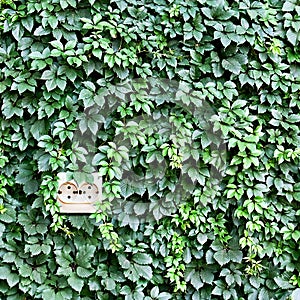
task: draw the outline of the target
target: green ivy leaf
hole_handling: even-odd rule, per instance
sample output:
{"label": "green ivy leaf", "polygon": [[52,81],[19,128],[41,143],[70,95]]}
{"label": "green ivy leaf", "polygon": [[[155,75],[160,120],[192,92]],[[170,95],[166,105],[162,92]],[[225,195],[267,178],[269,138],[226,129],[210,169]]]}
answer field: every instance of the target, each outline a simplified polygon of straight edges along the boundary
{"label": "green ivy leaf", "polygon": [[229,71],[233,73],[234,74],[239,75],[242,69],[242,65],[241,64],[237,59],[233,57],[229,57],[229,58],[222,60],[222,66],[224,69]]}
{"label": "green ivy leaf", "polygon": [[151,280],[153,276],[152,269],[150,266],[146,266],[137,264],[134,264],[134,266],[138,275],[146,279],[147,280]]}
{"label": "green ivy leaf", "polygon": [[202,286],[203,288],[204,283],[202,282],[201,277],[199,272],[194,272],[192,276],[191,277],[191,283],[196,290],[199,290]]}
{"label": "green ivy leaf", "polygon": [[116,286],[115,281],[110,278],[106,278],[104,282],[105,282],[106,289],[110,291],[115,289]]}
{"label": "green ivy leaf", "polygon": [[217,252],[216,252],[213,257],[214,257],[217,262],[222,266],[226,264],[230,261],[230,258],[228,252],[225,250],[221,250]]}
{"label": "green ivy leaf", "polygon": [[80,293],[84,285],[84,281],[78,277],[74,274],[73,274],[67,279],[69,280],[67,280],[72,289],[74,289],[76,291]]}

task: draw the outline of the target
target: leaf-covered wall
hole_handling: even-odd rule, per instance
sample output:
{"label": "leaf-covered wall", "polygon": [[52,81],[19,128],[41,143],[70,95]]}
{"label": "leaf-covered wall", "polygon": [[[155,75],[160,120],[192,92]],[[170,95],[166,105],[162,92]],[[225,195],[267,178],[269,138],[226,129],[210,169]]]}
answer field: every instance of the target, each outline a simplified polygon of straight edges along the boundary
{"label": "leaf-covered wall", "polygon": [[[299,161],[300,153],[299,116],[300,68],[299,34],[300,24],[300,3],[296,0],[237,1],[214,0],[163,1],[32,0],[22,1],[0,0],[0,202],[0,299],[28,299],[124,299],[128,300],[173,299],[205,300],[210,299],[286,299],[294,292],[295,299],[299,296],[300,278],[299,242],[300,188]],[[119,105],[102,127],[95,116],[79,121],[83,111],[94,105],[99,105],[106,90],[125,80],[152,77],[184,83],[213,107],[215,130],[221,133],[227,145],[225,174],[213,193],[208,168],[217,161],[209,140],[191,114],[167,101],[158,102],[137,98]],[[124,200],[137,201],[141,198],[152,203],[154,220],[148,223],[134,222],[123,212],[122,218],[113,218],[107,211],[114,208],[104,202],[101,212],[88,216],[60,215],[55,200],[58,172],[75,170],[74,160],[85,157],[84,147],[72,148],[72,139],[80,126],[96,135],[98,148],[93,163],[103,177],[105,198],[117,196]],[[141,132],[140,124],[129,121],[143,115],[161,115],[192,140],[190,152],[181,155],[179,146],[153,131]],[[163,196],[170,195],[179,172],[188,173],[194,191],[171,216],[160,218],[154,202]],[[163,160],[168,163],[168,174],[154,186],[142,186],[129,190],[120,185],[124,164],[140,173],[155,175],[155,168],[149,168],[150,162]],[[119,131],[131,135],[132,150],[127,147],[118,148],[114,140]],[[184,161],[190,156],[201,162],[198,169],[184,170]]]}

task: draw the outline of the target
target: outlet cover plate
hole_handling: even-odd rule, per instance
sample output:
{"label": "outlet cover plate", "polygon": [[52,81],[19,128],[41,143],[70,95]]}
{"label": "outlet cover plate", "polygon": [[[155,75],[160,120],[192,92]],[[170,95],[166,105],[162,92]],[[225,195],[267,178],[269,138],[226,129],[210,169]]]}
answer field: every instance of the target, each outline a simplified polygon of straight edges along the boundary
{"label": "outlet cover plate", "polygon": [[86,182],[82,182],[78,183],[73,180],[67,180],[67,175],[64,172],[58,173],[58,189],[56,198],[60,206],[60,213],[92,213],[96,212],[95,202],[102,199],[102,177],[97,174],[99,173],[93,173],[94,180],[92,184]]}

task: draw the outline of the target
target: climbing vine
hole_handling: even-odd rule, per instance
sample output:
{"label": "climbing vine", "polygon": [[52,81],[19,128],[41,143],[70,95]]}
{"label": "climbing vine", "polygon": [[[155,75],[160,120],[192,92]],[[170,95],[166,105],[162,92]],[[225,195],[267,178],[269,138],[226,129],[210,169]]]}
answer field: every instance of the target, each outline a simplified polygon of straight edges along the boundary
{"label": "climbing vine", "polygon": [[[299,254],[300,177],[299,172],[300,149],[299,52],[300,4],[297,0],[231,1],[227,0],[155,1],[37,0],[0,0],[0,197],[0,299],[15,299],[161,299],[298,299],[300,293]],[[62,215],[56,200],[58,172],[86,176],[96,170],[103,178],[103,198],[96,213],[89,215]],[[91,153],[87,143],[75,144],[79,134],[93,136],[96,150]]]}

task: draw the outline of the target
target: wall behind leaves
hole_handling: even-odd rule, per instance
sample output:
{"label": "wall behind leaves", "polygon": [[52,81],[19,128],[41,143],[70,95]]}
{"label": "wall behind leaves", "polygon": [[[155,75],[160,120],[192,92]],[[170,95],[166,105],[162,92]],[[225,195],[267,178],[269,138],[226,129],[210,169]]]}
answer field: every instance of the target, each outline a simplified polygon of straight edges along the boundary
{"label": "wall behind leaves", "polygon": [[[0,96],[1,102],[0,125],[0,280],[0,299],[127,299],[194,299],[287,299],[293,293],[299,296],[300,278],[299,248],[300,182],[299,168],[300,146],[299,126],[300,56],[299,48],[300,6],[297,0],[279,1],[214,1],[210,0],[170,1],[123,1],[68,0],[22,1],[0,0]],[[85,120],[84,127],[98,135],[99,147],[95,162],[104,179],[104,194],[108,197],[115,194],[130,199],[145,197],[150,201],[168,192],[181,163],[176,151],[164,151],[162,145],[167,142],[154,133],[138,138],[135,154],[113,150],[113,140],[118,130],[123,130],[122,122],[138,115],[158,113],[175,116],[174,120],[192,136],[196,147],[193,155],[201,157],[204,168],[188,173],[196,191],[171,216],[146,224],[135,225],[127,219],[115,220],[103,211],[91,216],[64,216],[59,213],[55,200],[57,172],[67,170],[72,171],[72,156],[84,156],[84,148],[72,149],[71,143],[81,112],[94,104],[106,88],[127,79],[150,77],[165,78],[184,82],[199,93],[215,110],[215,122],[227,141],[227,151],[225,176],[212,197],[209,193],[210,178],[205,170],[214,162],[214,153],[192,116],[167,103],[140,102],[136,100],[119,107],[105,127],[98,128],[96,119]],[[150,172],[147,162],[151,157],[157,160],[165,154],[167,162],[179,162],[159,188],[142,187],[129,191],[120,187],[120,162],[128,158],[137,171]],[[113,157],[118,164],[110,164]]]}

